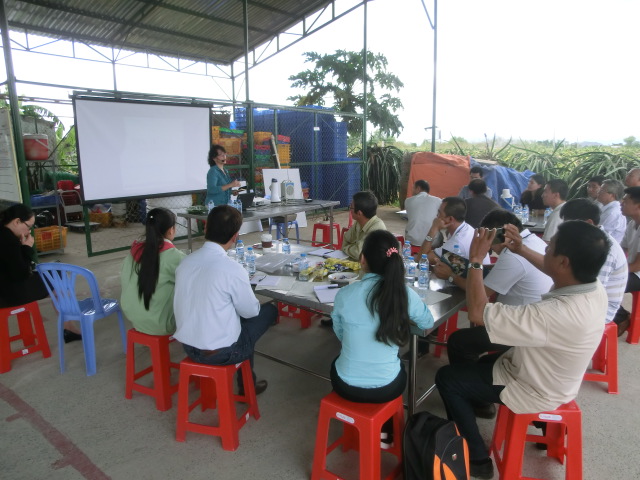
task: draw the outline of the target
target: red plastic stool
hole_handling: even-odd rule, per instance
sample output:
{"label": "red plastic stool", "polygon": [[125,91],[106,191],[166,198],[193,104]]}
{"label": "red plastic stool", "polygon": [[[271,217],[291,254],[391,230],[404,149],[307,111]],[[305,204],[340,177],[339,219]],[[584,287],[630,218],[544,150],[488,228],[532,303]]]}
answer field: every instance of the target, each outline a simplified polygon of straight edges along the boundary
{"label": "red plastic stool", "polygon": [[[332,392],[321,400],[311,480],[325,479],[338,480],[341,479],[326,468],[326,458],[337,446],[342,446],[343,452],[352,449],[359,451],[360,457],[360,478],[368,480],[379,479],[381,474],[381,456],[380,435],[382,426],[388,419],[393,418],[393,446],[387,451],[394,455],[398,458],[398,464],[384,480],[389,480],[393,479],[400,474],[402,467],[402,434],[404,426],[404,410],[401,396],[390,402],[381,404],[357,403],[351,402]],[[344,428],[342,436],[333,443],[327,447],[330,423],[331,418],[343,422]]]}
{"label": "red plastic stool", "polygon": [[393,234],[398,241],[400,245],[401,248],[405,247],[404,246],[405,241],[405,237],[402,235],[397,234]]}
{"label": "red plastic stool", "polygon": [[[440,326],[438,330],[437,337],[438,343],[444,343],[448,340],[452,333],[458,330],[457,323],[458,317],[458,313],[456,313],[447,320],[445,324]],[[442,352],[442,350],[447,347],[436,343],[434,351],[434,356],[439,358]]]}
{"label": "red plastic stool", "polygon": [[[328,244],[330,239],[331,225],[335,230],[334,244],[337,249],[341,239],[340,230],[340,225],[334,222],[333,224],[325,223],[315,223],[313,228],[312,241],[311,246],[318,246]],[[318,231],[322,233],[322,240],[320,241],[317,240],[317,235]]]}
{"label": "red plastic stool", "polygon": [[626,341],[630,344],[638,344],[640,340],[640,297],[639,292],[632,292],[633,301],[632,306],[632,310],[630,318],[630,325],[627,332],[627,336]]}
{"label": "red plastic stool", "polygon": [[597,370],[603,373],[585,373],[584,380],[589,381],[603,382],[607,383],[608,393],[613,394],[618,394],[618,350],[617,325],[613,322],[606,324],[602,340],[592,359],[592,369]]}
{"label": "red plastic stool", "polygon": [[[239,445],[239,430],[247,421],[251,414],[256,420],[260,417],[249,359],[238,364],[226,366],[216,366],[197,363],[185,358],[180,364],[180,371],[176,436],[177,441],[184,442],[187,431],[221,437],[223,450],[235,451]],[[202,411],[211,408],[216,408],[216,402],[218,411],[218,426],[210,426],[189,421],[189,413],[200,404]],[[200,397],[195,401],[189,404],[189,385],[192,376],[199,378]],[[234,376],[238,370],[242,372],[244,395],[233,395]],[[247,410],[237,417],[235,402],[247,403]]]}
{"label": "red plastic stool", "polygon": [[[5,373],[11,370],[11,360],[36,352],[42,352],[43,358],[49,358],[51,353],[42,318],[37,301],[19,306],[0,308],[0,373]],[[19,334],[10,337],[9,321],[9,317],[17,316]],[[17,351],[11,350],[11,343],[18,340],[22,340],[23,348]]]}
{"label": "red plastic stool", "polygon": [[[555,457],[563,464],[566,457],[566,480],[582,480],[582,447],[581,412],[575,401],[571,401],[555,410],[546,412],[530,414],[515,414],[504,405],[500,405],[493,436],[491,448],[501,480],[536,480],[522,476],[522,467],[524,454],[525,442],[545,443],[547,447],[547,456]],[[546,434],[542,436],[527,434],[527,428],[533,421],[546,423]]]}
{"label": "red plastic stool", "polygon": [[[179,364],[170,361],[169,344],[175,340],[169,335],[151,335],[142,333],[132,328],[128,330],[127,339],[126,378],[125,398],[132,399],[133,390],[156,398],[156,410],[163,411],[169,410],[172,406],[172,395],[178,391],[178,383],[172,385],[170,382],[171,368],[179,369]],[[151,365],[139,371],[135,371],[135,344],[146,345],[151,350]],[[153,386],[149,387],[136,383],[135,381],[153,372]]]}
{"label": "red plastic stool", "polygon": [[305,310],[283,302],[278,302],[278,316],[275,323],[279,323],[279,319],[281,316],[286,317],[298,319],[300,320],[302,328],[309,328],[311,324],[311,320],[314,315],[311,311]]}

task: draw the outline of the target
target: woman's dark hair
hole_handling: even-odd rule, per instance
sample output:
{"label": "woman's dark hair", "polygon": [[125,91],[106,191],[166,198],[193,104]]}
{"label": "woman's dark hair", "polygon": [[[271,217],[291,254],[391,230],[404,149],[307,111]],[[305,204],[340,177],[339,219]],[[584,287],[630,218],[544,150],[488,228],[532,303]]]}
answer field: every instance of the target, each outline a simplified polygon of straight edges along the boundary
{"label": "woman's dark hair", "polygon": [[223,146],[215,144],[211,146],[211,147],[208,154],[208,163],[211,167],[215,165],[214,159],[218,156],[220,152],[225,153],[226,153],[226,149]]}
{"label": "woman's dark hair", "polygon": [[167,209],[163,208],[154,208],[147,215],[145,237],[145,241],[141,257],[139,262],[135,264],[135,268],[138,275],[138,296],[143,299],[144,303],[145,309],[149,310],[150,301],[155,291],[158,282],[160,265],[159,253],[164,244],[164,236],[169,229],[175,225],[176,218],[174,213]]}
{"label": "woman's dark hair", "polygon": [[380,279],[369,293],[367,299],[368,308],[372,314],[378,313],[380,324],[376,333],[376,340],[391,345],[392,343],[401,346],[407,343],[410,333],[408,296],[404,281],[404,265],[398,241],[393,234],[385,230],[374,230],[366,236],[362,250],[362,254],[366,261],[370,272],[380,275]]}
{"label": "woman's dark hair", "polygon": [[34,213],[31,208],[21,203],[17,203],[9,207],[0,213],[1,221],[3,226],[8,224],[13,220],[17,218],[22,222],[26,222],[34,216]]}
{"label": "woman's dark hair", "polygon": [[530,177],[528,178],[533,180],[542,187],[539,188],[543,188],[545,186],[546,182],[545,178],[541,175],[539,174],[535,174]]}

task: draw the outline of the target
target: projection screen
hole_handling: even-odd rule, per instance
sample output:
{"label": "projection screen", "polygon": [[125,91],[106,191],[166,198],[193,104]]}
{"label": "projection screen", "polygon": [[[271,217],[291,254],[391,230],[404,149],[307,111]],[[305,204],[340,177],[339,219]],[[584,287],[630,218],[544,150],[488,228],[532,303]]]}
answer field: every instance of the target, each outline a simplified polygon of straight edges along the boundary
{"label": "projection screen", "polygon": [[143,102],[74,98],[74,108],[82,195],[84,202],[98,202],[123,198],[148,197],[185,193],[206,189],[207,154],[211,144],[210,106]]}

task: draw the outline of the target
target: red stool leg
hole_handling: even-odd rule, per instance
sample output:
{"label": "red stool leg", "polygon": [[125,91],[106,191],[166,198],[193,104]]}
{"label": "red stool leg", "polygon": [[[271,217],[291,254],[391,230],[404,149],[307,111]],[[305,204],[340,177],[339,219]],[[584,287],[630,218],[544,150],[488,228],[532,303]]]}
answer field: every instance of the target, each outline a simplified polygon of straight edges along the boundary
{"label": "red stool leg", "polygon": [[613,394],[619,393],[618,384],[618,350],[617,327],[615,323],[611,322],[606,324],[602,340],[593,357],[592,362],[592,369],[599,371],[603,373],[585,373],[584,378],[585,381],[594,381],[607,383],[608,393]]}
{"label": "red stool leg", "polygon": [[[458,313],[454,313],[444,324],[439,327],[437,340],[439,343],[443,343],[447,341],[452,333],[458,330],[457,325],[458,317]],[[441,356],[442,350],[447,347],[440,345],[436,345],[434,351],[434,355],[437,359]]]}
{"label": "red stool leg", "polygon": [[327,454],[331,451],[326,448],[328,440],[330,421],[332,417],[330,410],[323,405],[324,399],[321,402],[320,410],[316,435],[316,441],[314,451],[314,456],[312,470],[311,480],[321,480],[326,470],[326,460]]}
{"label": "red stool leg", "polygon": [[154,385],[156,401],[156,408],[160,411],[165,411],[171,409],[172,405],[172,396],[177,385],[173,389],[170,383],[170,373],[171,365],[169,351],[169,337],[161,337],[157,339],[155,348],[152,349],[152,363],[154,367],[153,373],[154,379]]}
{"label": "red stool leg", "polygon": [[632,344],[638,344],[640,341],[640,292],[633,292],[632,296],[633,296],[632,310],[630,320],[630,325],[628,330],[626,339],[627,343]]}

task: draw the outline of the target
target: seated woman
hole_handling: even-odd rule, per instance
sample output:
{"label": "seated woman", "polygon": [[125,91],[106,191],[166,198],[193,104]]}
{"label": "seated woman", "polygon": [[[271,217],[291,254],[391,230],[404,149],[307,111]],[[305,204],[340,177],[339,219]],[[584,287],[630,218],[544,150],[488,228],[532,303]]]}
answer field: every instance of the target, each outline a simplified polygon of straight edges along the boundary
{"label": "seated woman", "polygon": [[[8,307],[22,305],[46,298],[48,294],[45,284],[34,268],[35,251],[33,247],[36,239],[30,234],[35,222],[35,216],[33,211],[27,206],[23,204],[14,204],[1,213],[0,242],[0,307]],[[66,343],[81,339],[78,329],[72,322],[65,322],[64,339]]]}
{"label": "seated woman", "polygon": [[522,193],[520,201],[523,206],[527,205],[532,212],[537,210],[536,214],[542,214],[546,207],[545,206],[542,200],[542,195],[546,182],[543,176],[538,174],[535,174],[530,177],[526,190]]}
{"label": "seated woman", "polygon": [[2,220],[2,228],[0,228],[0,307],[18,306],[45,298],[49,296],[44,283],[33,267],[34,263],[34,238],[31,234],[31,230],[34,226],[35,216],[32,210],[24,204],[15,204],[8,208],[1,214]]}
{"label": "seated woman", "polygon": [[154,208],[147,214],[145,241],[134,241],[130,253],[125,259],[121,271],[121,308],[136,330],[149,335],[169,335],[174,333],[176,328],[173,307],[175,280],[175,270],[185,255],[171,243],[175,236],[175,215],[171,211],[164,208]]}
{"label": "seated woman", "polygon": [[[334,391],[349,401],[367,403],[384,403],[401,396],[407,384],[407,375],[398,356],[399,347],[407,343],[410,336],[410,321],[414,322],[421,328],[430,328],[434,322],[432,315],[417,293],[405,285],[403,260],[399,250],[398,242],[393,234],[385,230],[376,230],[368,234],[364,242],[360,259],[364,275],[362,280],[342,288],[336,297],[332,317],[334,330],[342,345],[340,354],[332,364],[330,376]],[[390,423],[383,428],[383,439],[388,437]]]}

